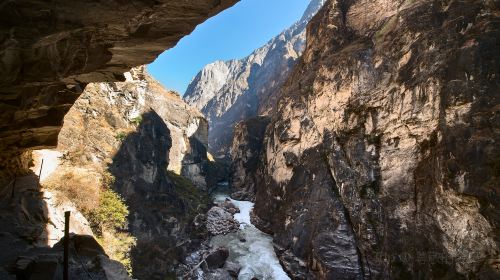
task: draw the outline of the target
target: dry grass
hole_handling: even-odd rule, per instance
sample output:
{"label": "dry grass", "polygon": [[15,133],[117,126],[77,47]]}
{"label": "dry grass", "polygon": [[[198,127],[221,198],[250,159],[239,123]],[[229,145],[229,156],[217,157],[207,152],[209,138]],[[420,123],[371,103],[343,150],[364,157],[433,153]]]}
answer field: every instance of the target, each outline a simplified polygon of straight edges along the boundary
{"label": "dry grass", "polygon": [[48,189],[55,190],[64,195],[68,199],[74,203],[78,210],[85,214],[98,207],[99,205],[101,189],[101,176],[95,172],[81,168],[75,168],[67,169],[63,168],[51,175],[50,179],[44,183],[44,187]]}
{"label": "dry grass", "polygon": [[118,261],[124,265],[130,275],[132,271],[130,252],[132,247],[136,245],[136,239],[128,233],[124,232],[116,232],[111,230],[109,231],[103,231],[102,235],[97,238],[98,241],[104,249],[111,259]]}

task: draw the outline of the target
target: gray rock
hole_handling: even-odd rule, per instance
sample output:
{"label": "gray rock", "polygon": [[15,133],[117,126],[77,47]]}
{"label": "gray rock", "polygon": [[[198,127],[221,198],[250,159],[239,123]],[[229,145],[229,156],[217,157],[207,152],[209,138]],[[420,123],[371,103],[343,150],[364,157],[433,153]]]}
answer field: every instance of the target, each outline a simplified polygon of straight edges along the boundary
{"label": "gray rock", "polygon": [[233,232],[237,231],[239,228],[239,223],[233,218],[232,214],[226,211],[222,207],[214,206],[208,211],[206,225],[209,232],[214,235],[220,235],[220,234],[224,235]]}
{"label": "gray rock", "polygon": [[234,135],[230,152],[232,161],[230,171],[230,184],[232,192],[231,197],[237,200],[248,200],[253,201],[255,197],[256,187],[256,175],[258,167],[261,162],[261,157],[264,150],[264,138],[266,129],[270,121],[269,117],[256,117],[241,122],[237,124],[234,130]]}
{"label": "gray rock", "polygon": [[228,156],[231,143],[234,125],[242,120],[264,114],[268,114],[274,110],[278,99],[279,87],[284,82],[298,60],[305,46],[305,36],[307,23],[321,7],[326,0],[313,0],[299,21],[245,58],[240,60],[218,61],[204,67],[191,82],[184,96],[186,102],[201,111],[206,117],[210,123],[209,144],[215,156]]}
{"label": "gray rock", "polygon": [[209,254],[205,260],[209,269],[213,269],[222,268],[224,265],[226,261],[229,256],[229,250],[225,248],[218,248],[213,251],[209,253]]}

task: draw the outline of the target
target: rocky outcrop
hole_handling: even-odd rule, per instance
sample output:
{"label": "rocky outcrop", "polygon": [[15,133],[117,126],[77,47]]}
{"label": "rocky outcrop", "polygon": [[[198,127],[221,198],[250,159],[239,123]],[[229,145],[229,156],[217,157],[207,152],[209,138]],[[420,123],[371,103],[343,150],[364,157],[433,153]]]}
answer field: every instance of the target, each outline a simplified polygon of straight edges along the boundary
{"label": "rocky outcrop", "polygon": [[325,0],[312,0],[302,18],[295,24],[271,40],[264,46],[256,50],[246,58],[240,60],[218,61],[208,65],[198,73],[189,86],[184,96],[186,102],[201,111],[206,117],[210,124],[209,144],[211,152],[218,157],[229,156],[229,149],[231,145],[234,125],[240,121],[245,119],[272,112],[278,98],[277,94],[279,88],[287,77],[303,51],[305,43],[305,29],[308,22],[323,4]]}
{"label": "rocky outcrop", "polygon": [[[80,279],[89,278],[99,280],[127,280],[131,279],[121,264],[115,261],[109,259],[103,249],[99,244],[92,236],[84,235],[71,235],[69,241],[69,275],[76,279]],[[43,250],[39,249],[30,250],[27,255],[17,259],[16,263],[12,268],[18,279],[60,279],[63,271],[63,246],[64,238],[52,248]]]}
{"label": "rocky outcrop", "polygon": [[78,174],[82,168],[108,174],[115,180],[110,183],[114,190],[122,196],[129,210],[129,225],[127,230],[137,242],[130,253],[134,277],[141,279],[162,279],[175,275],[177,266],[189,251],[194,250],[205,236],[206,230],[197,228],[193,221],[197,215],[208,210],[210,203],[206,192],[207,185],[205,177],[210,164],[207,158],[207,141],[208,125],[202,115],[185,104],[177,93],[166,90],[146,73],[145,67],[137,67],[124,74],[128,80],[124,82],[89,84],[84,92],[65,118],[65,123],[60,133],[58,149],[64,154],[64,167],[75,170]]}
{"label": "rocky outcrop", "polygon": [[225,235],[229,233],[237,231],[239,228],[239,223],[233,218],[233,214],[220,207],[214,205],[207,213],[206,226],[209,232],[213,235]]}
{"label": "rocky outcrop", "polygon": [[0,28],[0,130],[0,184],[4,185],[12,175],[26,170],[27,164],[18,156],[22,152],[29,149],[56,145],[58,135],[64,116],[81,93],[87,83],[109,81],[125,81],[124,73],[132,67],[152,62],[160,53],[176,44],[183,36],[188,34],[200,23],[235,3],[237,0],[158,1],[125,2],[121,1],[95,1],[91,3],[79,1],[62,1],[56,2],[8,0],[0,4],[0,13],[2,20]]}
{"label": "rocky outcrop", "polygon": [[500,25],[498,1],[455,1],[329,0],[308,26],[307,45],[301,60],[283,87],[277,113],[266,134],[264,155],[259,178],[254,210],[260,227],[273,233],[278,255],[285,269],[296,279],[498,279],[498,228],[500,220],[498,187],[499,129],[499,51]]}
{"label": "rocky outcrop", "polygon": [[116,179],[113,185],[114,189],[123,196],[130,212],[129,219],[129,231],[137,240],[137,244],[131,251],[133,275],[139,279],[164,279],[175,275],[175,268],[188,252],[198,245],[205,237],[205,231],[197,231],[193,223],[194,218],[200,213],[207,211],[210,201],[206,193],[197,188],[184,178],[166,169],[169,163],[168,155],[172,144],[170,131],[160,116],[154,111],[142,114],[142,121],[135,131],[127,135],[109,165],[109,171]]}
{"label": "rocky outcrop", "polygon": [[63,255],[62,240],[64,229],[64,211],[72,211],[69,229],[71,234],[70,249],[70,275],[76,279],[85,278],[89,275],[95,279],[129,279],[127,272],[121,264],[110,259],[94,238],[87,221],[71,202],[60,197],[49,191],[40,189],[38,177],[33,173],[16,179],[16,183],[10,186],[7,192],[0,192],[0,237],[0,279],[57,279],[62,275]]}
{"label": "rocky outcrop", "polygon": [[268,117],[256,117],[241,122],[236,125],[234,131],[234,136],[232,146],[230,151],[231,155],[230,185],[232,191],[231,198],[238,200],[248,200],[253,201],[255,197],[256,187],[256,174],[261,158],[263,150],[263,145],[265,132],[270,120]]}
{"label": "rocky outcrop", "polygon": [[177,174],[185,176],[201,189],[206,189],[205,174],[209,164],[207,157],[208,126],[207,122],[201,114],[184,103],[177,93],[166,90],[155,80],[150,77],[143,65],[133,69],[125,74],[127,81],[123,82],[89,84],[85,91],[67,115],[59,137],[58,149],[72,158],[74,162],[84,165],[89,164],[109,164],[112,158],[129,133],[133,132],[144,120],[143,115],[153,110],[167,127],[170,144],[168,151],[168,162],[167,169]]}

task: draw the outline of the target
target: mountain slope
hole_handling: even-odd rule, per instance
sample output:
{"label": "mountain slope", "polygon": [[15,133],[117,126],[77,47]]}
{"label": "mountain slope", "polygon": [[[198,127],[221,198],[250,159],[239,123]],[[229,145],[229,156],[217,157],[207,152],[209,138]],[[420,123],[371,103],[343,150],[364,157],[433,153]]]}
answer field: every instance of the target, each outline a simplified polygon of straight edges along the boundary
{"label": "mountain slope", "polygon": [[271,40],[264,46],[256,50],[249,56],[240,60],[218,61],[204,67],[191,82],[184,96],[185,101],[202,112],[210,123],[209,150],[217,156],[228,155],[232,139],[234,125],[238,122],[254,116],[271,114],[276,103],[278,90],[299,58],[305,46],[305,29],[308,22],[323,4],[325,0],[312,0],[302,18],[295,24]]}

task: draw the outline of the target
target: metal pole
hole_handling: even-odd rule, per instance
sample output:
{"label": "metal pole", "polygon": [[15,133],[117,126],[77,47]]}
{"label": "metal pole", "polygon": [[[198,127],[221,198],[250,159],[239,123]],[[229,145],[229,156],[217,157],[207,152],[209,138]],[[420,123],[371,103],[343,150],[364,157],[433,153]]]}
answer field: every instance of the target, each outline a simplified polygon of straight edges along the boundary
{"label": "metal pole", "polygon": [[42,159],[40,168],[39,172],[38,181],[40,184],[40,179],[42,171],[44,160],[45,159]]}
{"label": "metal pole", "polygon": [[65,280],[69,280],[69,231],[70,215],[70,211],[66,211],[65,214],[65,221],[64,240],[64,264],[63,279]]}

